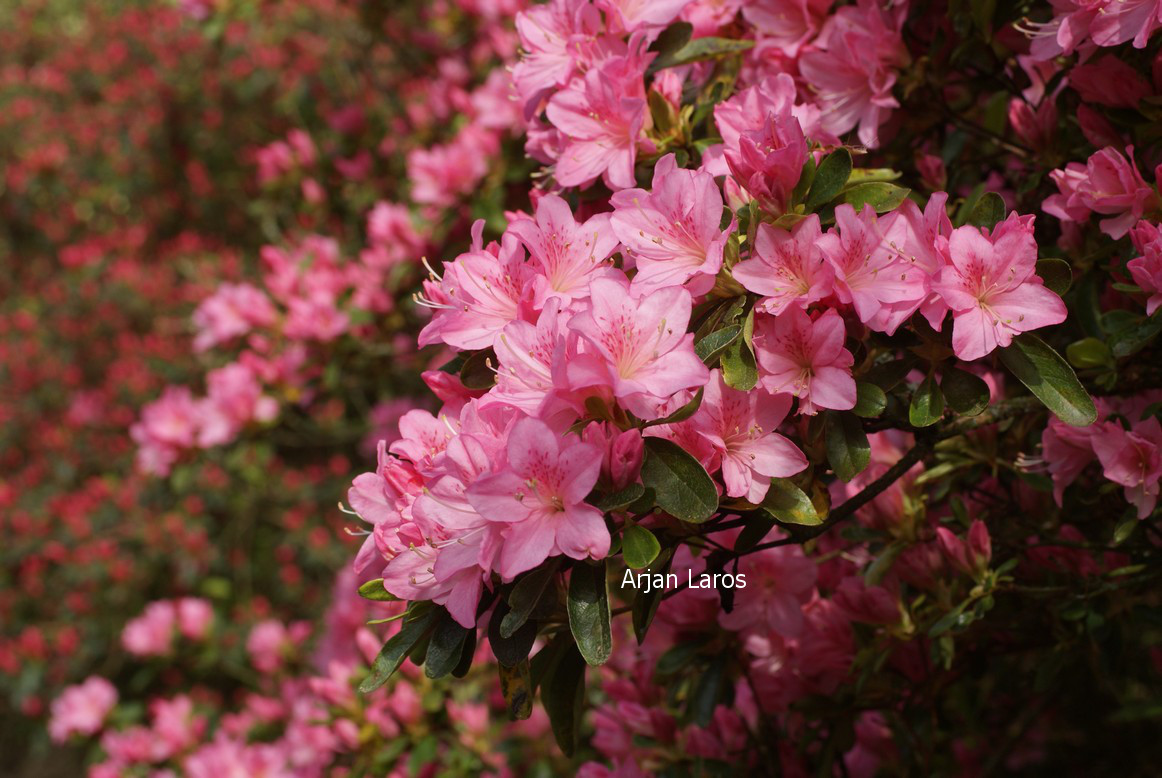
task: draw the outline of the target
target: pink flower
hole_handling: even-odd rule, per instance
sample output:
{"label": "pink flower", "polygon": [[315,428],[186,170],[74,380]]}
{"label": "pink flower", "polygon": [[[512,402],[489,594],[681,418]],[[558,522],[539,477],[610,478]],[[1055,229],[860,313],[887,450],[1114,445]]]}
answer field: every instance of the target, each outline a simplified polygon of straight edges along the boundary
{"label": "pink flower", "polygon": [[902,255],[885,237],[883,229],[872,207],[866,203],[858,216],[851,205],[843,204],[835,209],[837,229],[821,237],[818,244],[834,273],[834,293],[839,302],[852,304],[860,320],[870,328],[890,335],[919,308],[928,295],[928,278],[922,267]]}
{"label": "pink flower", "polygon": [[201,417],[197,443],[204,449],[231,441],[245,425],[252,421],[268,422],[275,418],[279,410],[277,400],[264,394],[253,371],[244,364],[236,362],[209,372],[207,376],[207,398],[199,404]]}
{"label": "pink flower", "polygon": [[752,198],[756,199],[763,210],[776,217],[785,213],[789,205],[791,193],[800,178],[807,154],[807,146],[799,121],[788,111],[768,113],[757,128],[741,131],[736,144],[726,143],[724,153],[731,174],[737,182]]}
{"label": "pink flower", "polygon": [[844,347],[845,329],[843,321],[836,311],[830,309],[814,320],[800,308],[790,307],[777,317],[756,316],[754,343],[762,386],[771,394],[788,393],[799,398],[799,414],[814,415],[820,407],[847,411],[855,406],[857,389],[850,371],[855,359]]}
{"label": "pink flower", "polygon": [[679,169],[672,153],[658,161],[654,171],[651,191],[627,189],[615,193],[610,201],[615,209],[611,219],[612,230],[636,263],[637,272],[632,284],[635,293],[644,294],[664,286],[685,285],[692,295],[699,296],[709,291],[722,264],[724,247],[731,228],[720,230],[723,207],[721,192],[713,177],[705,172]]}
{"label": "pink flower", "polygon": [[195,716],[192,698],[184,695],[179,695],[170,700],[156,699],[150,705],[152,720],[152,733],[155,745],[160,745],[166,759],[190,748],[198,743],[206,728],[206,718]]}
{"label": "pink flower", "polygon": [[897,68],[907,62],[908,56],[900,32],[907,8],[903,4],[886,11],[872,0],[860,0],[859,5],[840,8],[830,17],[810,50],[802,54],[799,60],[800,71],[808,85],[816,94],[816,101],[822,110],[822,126],[829,132],[840,135],[858,126],[859,141],[872,148],[879,145],[878,127],[886,120],[888,111],[899,105],[892,94]]}
{"label": "pink flower", "polygon": [[522,102],[525,118],[533,118],[543,98],[559,87],[566,85],[582,58],[583,45],[598,34],[603,26],[598,9],[586,0],[550,0],[550,2],[525,9],[516,15],[516,27],[523,51],[521,59],[513,69],[513,82]]}
{"label": "pink flower", "polygon": [[720,466],[728,497],[743,497],[752,504],[760,503],[768,491],[771,477],[788,477],[805,469],[807,465],[806,457],[792,442],[775,431],[785,418],[791,404],[789,395],[770,396],[759,390],[745,392],[736,390],[726,385],[720,371],[714,369],[706,386],[702,402],[697,412],[687,423],[714,448],[718,462],[711,467],[711,472]]}
{"label": "pink flower", "polygon": [[538,272],[534,279],[534,307],[541,308],[550,297],[559,297],[566,308],[574,299],[583,299],[588,296],[588,286],[594,272],[606,265],[606,261],[619,245],[610,224],[610,214],[596,214],[582,224],[578,224],[568,204],[558,196],[550,194],[541,198],[537,204],[535,220],[523,219],[512,221],[507,232],[516,236],[528,250],[531,262]]}
{"label": "pink flower", "polygon": [[732,22],[740,9],[744,5],[744,0],[696,0],[688,1],[679,18],[692,24],[694,37],[713,35],[722,27]]}
{"label": "pink flower", "polygon": [[794,56],[802,45],[815,35],[823,25],[833,0],[747,0],[742,10],[744,18],[766,39],[770,39],[789,56]]}
{"label": "pink flower", "polygon": [[469,195],[488,171],[488,160],[499,153],[499,138],[496,132],[468,123],[450,143],[411,151],[407,156],[408,178],[412,185],[411,198],[418,203],[443,207],[452,205],[460,197]]}
{"label": "pink flower", "polygon": [[1150,294],[1146,304],[1147,315],[1153,315],[1162,305],[1162,232],[1157,225],[1141,220],[1131,233],[1134,244],[1141,256],[1128,261],[1127,266],[1135,283],[1144,291]]}
{"label": "pink flower", "polygon": [[166,475],[182,450],[194,446],[200,423],[200,410],[188,388],[171,386],[166,388],[161,397],[143,408],[139,421],[130,428],[130,435],[139,448],[137,456],[138,465],[143,471],[157,475]]}
{"label": "pink flower", "polygon": [[431,322],[421,331],[418,342],[421,347],[440,341],[459,349],[472,350],[491,347],[496,336],[507,324],[520,318],[532,292],[534,271],[524,260],[524,252],[515,234],[507,233],[499,247],[492,245],[486,250],[480,248],[479,244],[444,267],[444,274],[437,284],[425,283],[428,296],[418,301],[436,311]]}
{"label": "pink flower", "polygon": [[998,348],[1008,347],[1016,334],[1059,323],[1065,320],[1067,312],[1061,298],[1046,288],[1035,272],[1037,249],[1032,232],[1032,217],[1021,217],[1014,213],[995,227],[991,236],[972,226],[956,228],[949,241],[951,264],[943,269],[933,286],[953,311],[954,321],[952,344],[957,356],[965,362],[981,358]]}
{"label": "pink flower", "polygon": [[1152,513],[1157,502],[1162,478],[1162,426],[1157,417],[1152,416],[1145,421],[1137,423],[1128,431],[1116,422],[1104,422],[1091,438],[1093,448],[1104,469],[1105,477],[1125,487],[1124,491],[1127,500],[1136,506],[1138,518],[1143,519]]}
{"label": "pink flower", "polygon": [[1025,144],[1038,151],[1046,149],[1057,131],[1058,114],[1054,100],[1044,99],[1035,109],[1023,99],[1014,97],[1010,100],[1008,114],[1009,123],[1015,133]]}
{"label": "pink flower", "polygon": [[294,647],[294,636],[280,621],[270,619],[259,622],[252,628],[246,642],[246,649],[255,668],[264,673],[274,673],[281,667],[288,653]]}
{"label": "pink flower", "polygon": [[383,249],[389,265],[411,258],[413,261],[423,247],[423,240],[416,231],[411,215],[406,206],[387,202],[381,201],[376,203],[367,216],[367,235],[369,243],[374,247]]}
{"label": "pink flower", "polygon": [[747,290],[764,296],[756,305],[756,310],[772,314],[779,314],[790,305],[805,308],[831,294],[833,274],[818,245],[822,236],[819,219],[816,214],[812,214],[797,224],[791,233],[764,223],[759,225],[751,258],[737,264],[732,271],[733,275]]}
{"label": "pink flower", "polygon": [[601,559],[608,553],[611,540],[602,512],[583,502],[598,480],[601,462],[601,451],[574,438],[563,438],[538,419],[526,418],[517,422],[510,432],[507,445],[508,465],[502,472],[481,479],[469,487],[467,497],[472,506],[486,519],[507,525],[497,567],[501,575],[509,579],[538,565],[550,556],[561,554],[577,559]]}
{"label": "pink flower", "polygon": [[176,627],[177,614],[173,602],[166,600],[151,602],[140,616],[128,622],[121,633],[122,644],[127,651],[138,656],[159,656],[167,654],[172,650]]}
{"label": "pink flower", "polygon": [[95,734],[103,727],[106,718],[118,701],[117,689],[107,680],[98,676],[90,676],[83,683],[67,687],[51,704],[51,714],[48,726],[49,735],[56,743],[64,742],[73,734],[88,736]]}
{"label": "pink flower", "polygon": [[192,319],[197,331],[194,341],[195,350],[202,351],[250,332],[255,327],[271,326],[278,314],[266,294],[254,286],[244,283],[236,284],[222,283],[213,295],[203,301],[194,312]]}
{"label": "pink flower", "polygon": [[1090,31],[1093,42],[1102,47],[1116,46],[1132,40],[1135,48],[1144,48],[1150,35],[1162,25],[1162,4],[1157,0],[1114,0],[1110,2],[1101,3],[1093,20]]}
{"label": "pink flower", "polygon": [[183,636],[192,640],[200,640],[206,637],[213,619],[213,610],[209,601],[201,598],[185,597],[176,600],[176,612],[178,629]]}
{"label": "pink flower", "polygon": [[1105,56],[1085,63],[1076,65],[1069,70],[1069,84],[1085,102],[1116,108],[1136,108],[1141,100],[1153,94],[1153,88],[1134,68],[1114,56]]}
{"label": "pink flower", "polygon": [[966,543],[944,526],[936,528],[938,544],[948,562],[961,572],[968,575],[977,576],[986,571],[991,557],[991,542],[987,527],[983,522],[978,519],[971,523]]}
{"label": "pink flower", "polygon": [[1123,237],[1146,212],[1159,209],[1160,204],[1157,191],[1145,182],[1134,163],[1132,146],[1126,148],[1128,159],[1112,147],[1105,148],[1092,155],[1084,166],[1077,163],[1069,163],[1064,170],[1055,170],[1050,174],[1061,192],[1046,199],[1042,207],[1048,213],[1066,221],[1083,221],[1090,211],[1110,216],[1100,222],[1102,232],[1115,239]]}
{"label": "pink flower", "polygon": [[682,287],[665,287],[641,297],[634,296],[625,280],[597,279],[591,283],[591,308],[574,316],[567,326],[584,341],[584,350],[565,367],[571,389],[607,388],[625,409],[645,419],[658,418],[660,405],[680,391],[705,385],[709,371],[693,351],[693,334],[686,332],[692,308],[691,295]]}
{"label": "pink flower", "polygon": [[1053,482],[1053,496],[1058,506],[1062,505],[1064,491],[1096,457],[1093,448],[1092,439],[1099,423],[1088,427],[1076,427],[1063,423],[1055,416],[1051,416],[1048,424],[1042,435],[1042,452]]}
{"label": "pink flower", "polygon": [[674,20],[690,0],[596,0],[596,5],[606,12],[612,30],[629,33],[644,29],[664,27]]}
{"label": "pink flower", "polygon": [[643,133],[648,117],[645,98],[643,75],[645,66],[654,55],[633,54],[609,59],[549,98],[547,118],[562,135],[562,148],[555,169],[555,179],[563,187],[586,187],[599,177],[614,191],[635,186],[634,167],[638,143],[645,140]]}
{"label": "pink flower", "polygon": [[811,597],[817,579],[817,566],[806,559],[798,547],[784,546],[772,548],[742,557],[738,571],[746,576],[747,588],[737,590],[735,606],[731,613],[721,613],[717,621],[726,629],[761,634],[769,629],[785,637],[795,637],[803,633],[804,623],[802,607]]}

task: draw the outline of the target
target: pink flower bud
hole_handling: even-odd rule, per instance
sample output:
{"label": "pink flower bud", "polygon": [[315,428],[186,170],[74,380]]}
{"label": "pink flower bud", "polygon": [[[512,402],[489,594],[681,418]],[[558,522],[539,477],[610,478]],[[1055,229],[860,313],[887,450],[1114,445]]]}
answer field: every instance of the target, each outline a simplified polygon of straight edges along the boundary
{"label": "pink flower bud", "polygon": [[610,476],[614,490],[621,490],[638,480],[644,453],[644,446],[642,437],[638,429],[630,429],[621,433],[614,438],[610,447]]}

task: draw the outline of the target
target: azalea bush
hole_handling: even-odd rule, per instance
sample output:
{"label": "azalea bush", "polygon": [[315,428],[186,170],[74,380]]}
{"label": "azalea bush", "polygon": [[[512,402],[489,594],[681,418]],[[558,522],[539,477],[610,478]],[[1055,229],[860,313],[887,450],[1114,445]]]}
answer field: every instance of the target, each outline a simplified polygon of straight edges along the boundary
{"label": "azalea bush", "polygon": [[1157,2],[994,3],[554,0],[516,14],[522,56],[511,73],[528,155],[543,166],[528,177],[528,204],[499,230],[479,222],[469,251],[440,256],[416,301],[433,312],[417,344],[457,352],[440,370],[423,376],[442,407],[403,414],[397,441],[381,443],[374,469],[354,478],[347,503],[367,524],[356,564],[367,599],[408,602],[401,629],[384,643],[360,690],[370,695],[413,663],[433,679],[468,672],[476,645],[488,639],[511,719],[545,708],[558,746],[589,776],[736,774],[938,774],[1139,772],[1151,762],[1159,707],[1158,498],[1162,464],[1157,163]]}

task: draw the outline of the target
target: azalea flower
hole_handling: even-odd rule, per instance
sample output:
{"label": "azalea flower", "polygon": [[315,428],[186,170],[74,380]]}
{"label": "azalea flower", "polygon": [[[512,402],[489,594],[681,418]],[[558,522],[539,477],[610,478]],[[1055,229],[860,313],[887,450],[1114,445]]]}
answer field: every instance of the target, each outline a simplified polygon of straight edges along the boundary
{"label": "azalea flower", "polygon": [[600,472],[601,452],[595,447],[574,438],[563,438],[538,419],[526,418],[516,422],[507,440],[507,468],[477,481],[468,489],[467,500],[487,520],[507,525],[504,543],[499,555],[497,569],[507,580],[538,565],[550,556],[561,554],[577,559],[601,559],[608,553],[611,541],[602,511],[583,502],[596,483]]}
{"label": "azalea flower", "polygon": [[814,415],[819,408],[846,410],[855,407],[856,385],[850,371],[855,359],[844,347],[845,327],[837,312],[829,310],[814,320],[801,308],[790,307],[777,317],[756,315],[754,342],[762,386],[771,394],[788,393],[799,398],[799,414]]}
{"label": "azalea flower", "polygon": [[610,201],[615,209],[610,221],[613,232],[634,260],[638,271],[632,282],[633,291],[643,294],[665,286],[685,285],[692,295],[698,296],[710,291],[723,261],[723,251],[734,222],[725,230],[720,229],[723,207],[722,194],[712,176],[704,172],[678,169],[673,153],[658,161],[654,171],[652,190],[626,189],[614,194]]}
{"label": "azalea flower", "polygon": [[751,258],[737,264],[732,271],[734,278],[748,290],[764,297],[756,304],[756,310],[776,315],[792,305],[804,308],[830,295],[832,291],[833,273],[818,245],[822,236],[818,214],[812,214],[797,224],[791,232],[763,223],[759,225]]}
{"label": "azalea flower", "polygon": [[953,312],[954,324],[952,346],[959,359],[969,361],[981,358],[999,347],[1008,347],[1016,334],[1059,323],[1065,320],[1067,311],[1060,297],[1046,288],[1035,272],[1037,249],[1032,233],[1032,218],[1011,214],[1007,220],[997,225],[990,236],[973,226],[957,227],[949,240],[951,263],[942,270],[933,285]]}

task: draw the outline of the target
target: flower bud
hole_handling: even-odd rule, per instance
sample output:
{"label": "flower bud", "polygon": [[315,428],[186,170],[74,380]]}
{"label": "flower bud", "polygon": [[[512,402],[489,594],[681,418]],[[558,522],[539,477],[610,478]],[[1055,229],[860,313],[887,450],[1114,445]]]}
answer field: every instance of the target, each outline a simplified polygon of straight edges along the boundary
{"label": "flower bud", "polygon": [[622,432],[614,438],[610,448],[610,476],[614,490],[621,490],[638,480],[644,453],[644,446],[642,437],[639,430],[631,429]]}

